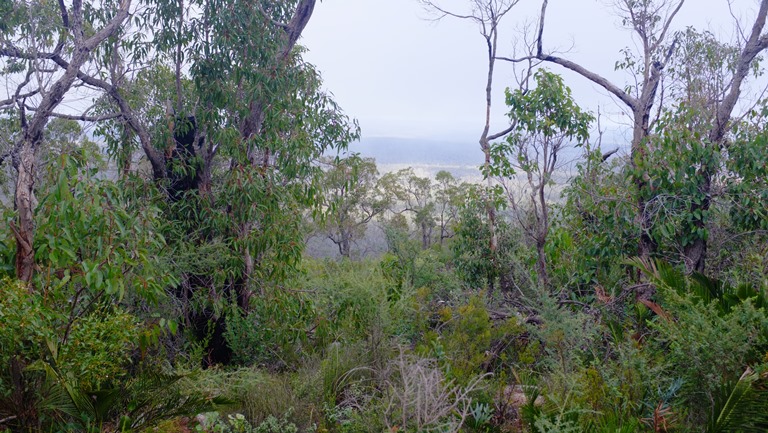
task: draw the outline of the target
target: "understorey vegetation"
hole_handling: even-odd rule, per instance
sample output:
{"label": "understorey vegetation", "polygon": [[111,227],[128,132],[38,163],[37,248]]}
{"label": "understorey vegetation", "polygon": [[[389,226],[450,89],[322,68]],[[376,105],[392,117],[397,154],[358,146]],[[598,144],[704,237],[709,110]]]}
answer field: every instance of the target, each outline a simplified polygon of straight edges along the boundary
{"label": "understorey vegetation", "polygon": [[[489,50],[489,105],[496,62],[514,63],[516,73],[504,96],[509,123],[495,135],[487,121],[480,141],[486,160],[478,162],[483,182],[464,180],[445,170],[425,175],[411,168],[381,173],[374,160],[346,150],[361,135],[356,121],[339,108],[297,41],[317,5],[315,0],[227,0],[11,1],[0,4],[0,58],[8,96],[0,105],[0,432],[396,433],[719,432],[768,432],[768,101],[743,89],[742,83],[759,83],[768,36],[765,30],[768,0],[760,1],[735,44],[692,28],[676,32],[670,26],[684,0],[616,0],[623,25],[640,43],[615,64],[633,84],[623,88],[562,57],[546,53],[544,0],[527,53],[514,59],[497,52],[498,33],[518,0],[471,0],[467,11],[448,10],[438,1],[419,2],[440,16],[477,22]],[[564,67],[602,87],[630,109],[634,124],[626,152],[605,147],[599,115],[581,107],[557,68]],[[75,113],[67,98],[92,100],[92,106]],[[307,244],[324,242],[329,254],[309,254]],[[565,177],[564,154],[580,154]]]}

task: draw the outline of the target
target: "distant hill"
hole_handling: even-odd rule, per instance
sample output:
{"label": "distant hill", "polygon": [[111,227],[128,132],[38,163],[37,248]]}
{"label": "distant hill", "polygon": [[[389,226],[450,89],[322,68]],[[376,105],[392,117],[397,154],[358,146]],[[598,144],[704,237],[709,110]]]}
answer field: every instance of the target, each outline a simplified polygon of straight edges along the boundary
{"label": "distant hill", "polygon": [[471,141],[419,139],[392,137],[363,137],[360,142],[350,144],[350,150],[361,153],[363,156],[374,157],[379,164],[450,165],[466,165],[479,166],[484,159],[483,154],[477,141]]}
{"label": "distant hill", "polygon": [[[360,141],[350,144],[349,151],[360,153],[364,157],[371,157],[375,159],[380,172],[386,172],[398,170],[402,168],[413,167],[418,175],[433,177],[439,170],[447,170],[457,177],[467,180],[477,181],[481,179],[479,168],[485,159],[477,140],[467,139],[449,139],[445,140],[392,137],[363,137]],[[567,166],[579,159],[584,149],[578,148],[568,148],[563,150],[559,161]],[[626,146],[603,143],[603,149],[610,150],[616,147],[626,151]],[[567,173],[568,168],[563,167]]]}

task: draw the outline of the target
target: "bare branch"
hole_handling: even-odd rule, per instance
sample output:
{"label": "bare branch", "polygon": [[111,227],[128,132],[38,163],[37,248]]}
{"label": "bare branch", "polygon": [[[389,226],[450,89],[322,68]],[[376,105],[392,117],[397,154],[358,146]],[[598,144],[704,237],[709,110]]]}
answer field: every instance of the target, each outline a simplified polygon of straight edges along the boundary
{"label": "bare branch", "polygon": [[671,14],[668,15],[664,24],[662,31],[660,32],[654,45],[651,50],[654,51],[658,48],[658,45],[662,43],[665,38],[666,34],[668,31],[674,18],[678,13],[684,4],[685,0],[680,0],[676,7]]}
{"label": "bare branch", "polygon": [[505,136],[514,130],[514,129],[516,125],[512,124],[514,125],[511,125],[507,128],[495,134],[490,134],[487,138],[490,142],[490,140],[494,140]]}
{"label": "bare branch", "polygon": [[619,150],[619,148],[615,148],[607,152],[602,155],[602,162],[604,162],[608,160],[612,155],[616,154]]}
{"label": "bare branch", "polygon": [[622,89],[612,83],[602,76],[587,69],[576,63],[566,59],[551,55],[544,55],[541,60],[553,63],[558,64],[579,74],[600,86],[617,97],[629,107],[634,110],[638,104],[638,100],[628,94]]}
{"label": "bare branch", "polygon": [[[117,87],[106,81],[78,71],[77,78],[83,82],[94,87],[102,89],[112,98],[121,110],[121,114],[130,128],[137,134],[143,150],[152,167],[154,179],[161,179],[165,177],[165,164],[163,156],[158,150],[153,147],[149,133],[144,126],[138,119],[135,113],[122,95]],[[55,56],[52,60],[64,69],[69,69],[69,63],[59,56]]]}
{"label": "bare branch", "polygon": [[526,55],[528,56],[518,57],[517,58],[513,57],[497,56],[493,59],[505,61],[512,63],[520,63],[532,60],[538,59],[540,58],[535,55]]}
{"label": "bare branch", "polygon": [[39,88],[34,90],[23,94],[16,94],[11,98],[4,100],[0,101],[0,108],[3,107],[15,104],[19,99],[24,99],[35,95],[39,93]]}
{"label": "bare branch", "polygon": [[[63,119],[87,122],[96,122],[118,118],[122,116],[122,113],[112,113],[101,115],[89,116],[85,113],[78,115],[67,114],[63,113],[51,112],[50,116]],[[37,110],[35,108],[25,104],[25,108],[29,111],[34,112]]]}
{"label": "bare branch", "polygon": [[740,20],[735,16],[733,9],[733,0],[728,0],[727,3],[730,16],[732,17],[736,27],[738,34],[743,42],[746,43],[748,39],[744,32],[743,28],[742,28]]}
{"label": "bare branch", "polygon": [[272,24],[285,30],[287,30],[289,26],[290,25],[273,19],[263,7],[264,6],[260,3],[256,5],[258,9],[264,17],[265,18]]}
{"label": "bare branch", "polygon": [[39,88],[32,92],[26,95],[21,96],[21,90],[29,83],[34,72],[34,69],[32,65],[30,65],[27,71],[27,73],[23,81],[17,86],[16,91],[13,97],[14,103],[18,103],[19,99],[24,100],[28,97],[30,97],[35,94],[40,92]]}
{"label": "bare branch", "polygon": [[419,0],[419,3],[423,5],[427,10],[432,10],[436,11],[441,15],[435,19],[439,20],[446,17],[449,17],[474,21],[482,24],[483,21],[478,17],[474,15],[468,15],[460,14],[446,10],[440,6],[435,2],[431,0]]}
{"label": "bare branch", "polygon": [[[112,35],[128,16],[131,3],[131,0],[121,0],[120,7],[110,22],[92,36],[84,41],[82,48],[91,51],[100,43]],[[80,0],[75,0],[74,3],[78,3]]]}

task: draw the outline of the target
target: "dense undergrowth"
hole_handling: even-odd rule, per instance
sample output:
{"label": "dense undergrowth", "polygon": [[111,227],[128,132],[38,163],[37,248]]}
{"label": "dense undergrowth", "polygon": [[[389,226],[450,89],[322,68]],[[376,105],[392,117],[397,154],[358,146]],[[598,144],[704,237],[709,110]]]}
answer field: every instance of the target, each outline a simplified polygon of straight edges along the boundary
{"label": "dense undergrowth", "polygon": [[[231,364],[200,369],[214,331],[202,335],[158,306],[173,308],[170,296],[135,297],[110,293],[88,299],[92,305],[77,305],[81,296],[65,278],[41,291],[31,291],[7,278],[2,281],[4,295],[0,303],[0,418],[11,431],[137,431],[268,432],[504,432],[764,431],[768,409],[768,319],[764,291],[746,283],[738,286],[684,273],[660,261],[625,261],[626,269],[643,273],[654,294],[637,298],[594,286],[583,288],[580,295],[542,290],[533,286],[490,294],[473,288],[456,272],[461,256],[437,247],[425,250],[403,238],[391,237],[391,252],[378,259],[333,261],[304,258],[300,272],[279,287],[265,288],[247,315],[223,299],[221,309],[231,309],[223,336],[232,352]],[[520,249],[515,260],[529,260]]]}

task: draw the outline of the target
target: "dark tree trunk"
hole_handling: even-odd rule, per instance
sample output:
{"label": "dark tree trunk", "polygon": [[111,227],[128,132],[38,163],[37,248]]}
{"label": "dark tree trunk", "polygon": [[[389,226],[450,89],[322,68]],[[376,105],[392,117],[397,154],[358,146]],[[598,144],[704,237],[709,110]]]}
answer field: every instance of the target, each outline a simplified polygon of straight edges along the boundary
{"label": "dark tree trunk", "polygon": [[700,236],[699,233],[705,231],[706,217],[711,205],[711,173],[707,169],[703,174],[703,178],[702,183],[698,186],[703,197],[700,204],[692,203],[689,210],[690,215],[701,214],[701,218],[694,220],[693,228],[696,232],[693,242],[685,246],[684,249],[686,272],[690,274],[694,272],[701,273],[705,272],[705,263],[707,251],[707,242],[705,238]]}
{"label": "dark tree trunk", "polygon": [[341,239],[337,244],[339,251],[340,255],[345,258],[350,258],[350,254],[351,246],[349,236],[346,234],[342,233]]}
{"label": "dark tree trunk", "polygon": [[549,288],[549,283],[546,260],[545,244],[545,240],[536,240],[537,258],[537,264],[536,268],[537,274],[539,281],[539,285],[543,288]]}

